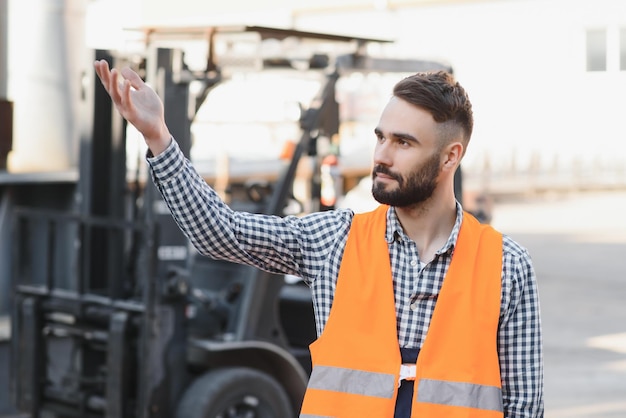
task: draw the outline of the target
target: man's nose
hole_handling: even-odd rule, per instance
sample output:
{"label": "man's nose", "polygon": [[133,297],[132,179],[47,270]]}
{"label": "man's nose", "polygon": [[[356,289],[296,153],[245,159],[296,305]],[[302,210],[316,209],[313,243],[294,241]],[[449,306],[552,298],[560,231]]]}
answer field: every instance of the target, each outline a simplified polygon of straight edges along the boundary
{"label": "man's nose", "polygon": [[378,143],[375,148],[374,152],[373,161],[375,165],[381,165],[390,166],[392,161],[391,154],[389,147],[387,146],[387,142],[383,143]]}

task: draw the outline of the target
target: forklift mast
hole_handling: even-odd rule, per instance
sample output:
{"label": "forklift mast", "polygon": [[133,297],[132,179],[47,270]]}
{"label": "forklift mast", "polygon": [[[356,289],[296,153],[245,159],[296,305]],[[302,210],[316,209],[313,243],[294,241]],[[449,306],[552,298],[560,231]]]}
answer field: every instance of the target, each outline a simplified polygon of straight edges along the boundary
{"label": "forklift mast", "polygon": [[[37,417],[44,411],[67,417],[132,417],[136,416],[172,417],[176,398],[182,393],[186,366],[184,311],[184,286],[174,267],[185,267],[185,257],[158,259],[158,248],[186,247],[186,241],[170,217],[158,209],[158,195],[150,181],[144,186],[127,182],[126,155],[126,123],[112,106],[109,96],[93,74],[88,94],[87,117],[92,119],[93,135],[81,141],[79,175],[75,190],[75,201],[79,202],[77,210],[67,212],[42,208],[19,207],[15,209],[14,238],[15,245],[14,268],[15,298],[12,319],[13,338],[12,387],[14,401],[19,410]],[[189,149],[188,121],[176,114],[188,98],[188,86],[172,83],[173,51],[160,50],[156,52],[154,72],[159,73],[161,84],[156,87],[166,99],[167,119],[183,150]],[[106,59],[112,67],[130,64],[106,51],[95,51],[94,59]]]}

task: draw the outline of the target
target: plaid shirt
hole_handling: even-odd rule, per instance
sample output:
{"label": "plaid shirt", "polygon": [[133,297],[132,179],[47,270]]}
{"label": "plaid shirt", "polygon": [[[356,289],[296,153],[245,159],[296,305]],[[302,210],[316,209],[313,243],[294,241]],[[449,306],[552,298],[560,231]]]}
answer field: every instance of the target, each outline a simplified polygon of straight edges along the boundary
{"label": "plaid shirt", "polygon": [[[190,163],[173,140],[168,149],[157,157],[148,157],[153,179],[168,205],[175,220],[194,246],[201,254],[214,258],[248,264],[273,273],[294,275],[301,278],[311,287],[318,335],[322,332],[330,312],[341,260],[354,212],[346,209],[315,213],[300,217],[290,216],[280,217],[232,211],[194,170]],[[497,347],[500,361],[505,417],[543,417],[543,368],[541,326],[536,278],[530,257],[526,250],[505,235],[503,241],[502,293]],[[449,265],[464,213],[457,202],[457,219],[447,242],[429,263],[424,264],[419,258],[416,245],[404,232],[393,209],[388,211],[385,238],[388,244],[395,292],[398,337],[401,348],[421,348],[428,329],[440,288]]]}

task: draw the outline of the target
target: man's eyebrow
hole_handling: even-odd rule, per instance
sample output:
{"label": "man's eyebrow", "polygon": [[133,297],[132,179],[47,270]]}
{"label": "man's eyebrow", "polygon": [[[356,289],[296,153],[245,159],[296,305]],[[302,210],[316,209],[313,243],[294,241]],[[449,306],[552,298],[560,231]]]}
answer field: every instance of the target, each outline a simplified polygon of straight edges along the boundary
{"label": "man's eyebrow", "polygon": [[419,143],[418,139],[412,135],[405,133],[392,133],[392,136],[395,138],[404,140],[408,142]]}
{"label": "man's eyebrow", "polygon": [[[402,140],[409,142],[419,143],[418,139],[414,137],[414,136],[407,133],[397,132],[393,132],[388,135],[395,139],[399,139]],[[375,127],[374,131],[377,136],[384,136],[381,129]]]}

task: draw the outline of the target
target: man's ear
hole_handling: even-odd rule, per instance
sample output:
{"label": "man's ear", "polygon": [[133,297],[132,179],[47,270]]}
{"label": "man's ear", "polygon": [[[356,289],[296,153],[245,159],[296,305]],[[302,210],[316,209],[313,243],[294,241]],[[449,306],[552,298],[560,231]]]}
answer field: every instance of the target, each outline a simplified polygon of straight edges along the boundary
{"label": "man's ear", "polygon": [[444,147],[442,157],[443,160],[442,165],[442,170],[453,171],[457,169],[455,168],[459,165],[463,155],[464,148],[462,142],[452,142]]}

